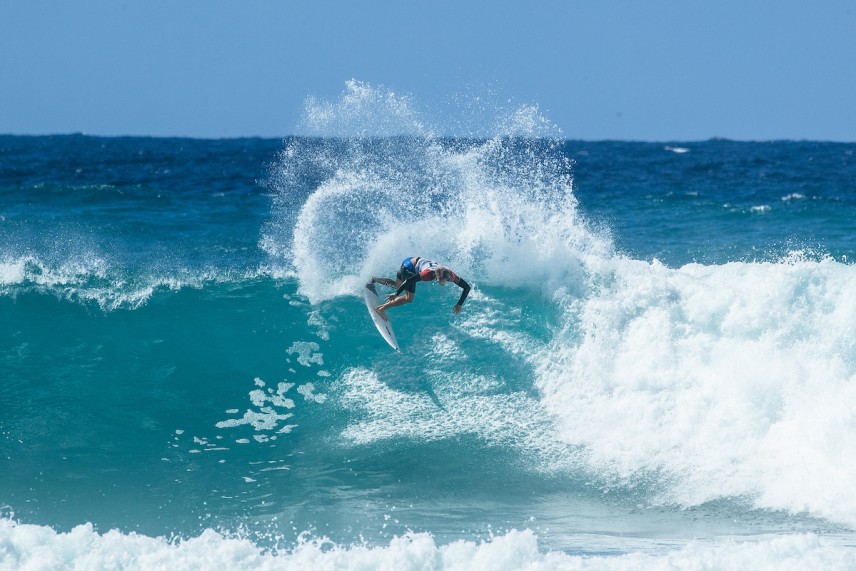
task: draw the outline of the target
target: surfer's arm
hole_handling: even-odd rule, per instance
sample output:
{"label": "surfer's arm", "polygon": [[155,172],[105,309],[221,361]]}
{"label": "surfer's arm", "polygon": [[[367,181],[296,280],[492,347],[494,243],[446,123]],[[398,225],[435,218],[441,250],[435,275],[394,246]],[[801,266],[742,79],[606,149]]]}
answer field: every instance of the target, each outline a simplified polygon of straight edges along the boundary
{"label": "surfer's arm", "polygon": [[456,306],[462,306],[468,295],[470,291],[471,287],[464,279],[459,277],[457,282],[456,282],[459,287],[463,290]]}
{"label": "surfer's arm", "polygon": [[463,290],[461,295],[457,303],[453,308],[453,313],[456,315],[460,314],[462,309],[462,305],[467,297],[470,290],[471,289],[469,285],[466,281],[459,277],[455,283]]}

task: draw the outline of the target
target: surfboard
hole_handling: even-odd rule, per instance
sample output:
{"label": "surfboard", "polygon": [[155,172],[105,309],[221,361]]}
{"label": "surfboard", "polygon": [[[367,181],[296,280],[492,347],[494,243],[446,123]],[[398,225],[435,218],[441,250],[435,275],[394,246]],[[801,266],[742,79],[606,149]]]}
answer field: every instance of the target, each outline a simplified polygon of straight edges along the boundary
{"label": "surfboard", "polygon": [[364,299],[370,315],[377,329],[389,345],[396,351],[400,351],[397,341],[389,320],[386,320],[378,314],[375,308],[381,304],[373,283],[369,283],[365,285],[364,294]]}

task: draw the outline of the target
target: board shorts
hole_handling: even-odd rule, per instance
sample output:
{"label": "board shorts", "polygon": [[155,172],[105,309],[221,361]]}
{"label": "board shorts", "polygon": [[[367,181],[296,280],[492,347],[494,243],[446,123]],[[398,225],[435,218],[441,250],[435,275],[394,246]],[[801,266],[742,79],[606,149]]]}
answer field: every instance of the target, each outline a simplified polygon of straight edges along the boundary
{"label": "board shorts", "polygon": [[[410,277],[416,274],[416,270],[412,263],[412,258],[408,257],[403,261],[399,270],[396,276],[400,282],[404,282]],[[406,286],[405,291],[412,293],[415,293],[416,284],[415,282]]]}

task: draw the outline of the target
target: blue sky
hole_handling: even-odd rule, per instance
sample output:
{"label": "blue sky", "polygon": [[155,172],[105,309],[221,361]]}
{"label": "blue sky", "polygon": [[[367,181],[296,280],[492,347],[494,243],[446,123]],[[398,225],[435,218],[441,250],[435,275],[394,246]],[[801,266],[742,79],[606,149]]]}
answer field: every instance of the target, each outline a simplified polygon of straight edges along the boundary
{"label": "blue sky", "polygon": [[[432,109],[439,102],[474,100],[536,104],[567,138],[674,141],[724,137],[743,140],[798,139],[856,141],[856,4],[851,0],[728,0],[406,1],[114,0],[3,0],[0,4],[0,133],[33,134],[82,132],[91,134],[219,137],[256,136],[280,137],[295,133],[308,96],[335,101],[352,78],[411,96],[417,108]],[[467,106],[446,105],[444,113],[468,113]]]}

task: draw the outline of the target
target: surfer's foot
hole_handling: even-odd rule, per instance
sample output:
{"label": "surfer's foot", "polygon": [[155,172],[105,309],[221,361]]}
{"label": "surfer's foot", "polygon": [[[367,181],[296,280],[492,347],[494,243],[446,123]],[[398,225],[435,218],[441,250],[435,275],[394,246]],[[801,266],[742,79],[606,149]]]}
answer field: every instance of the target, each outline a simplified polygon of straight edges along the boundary
{"label": "surfer's foot", "polygon": [[379,316],[385,320],[386,321],[388,321],[388,317],[386,315],[382,305],[381,306],[377,306],[375,309]]}

